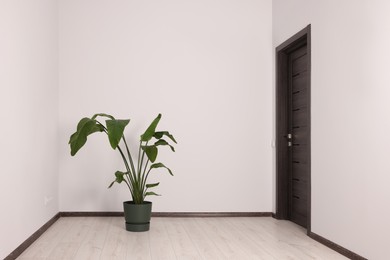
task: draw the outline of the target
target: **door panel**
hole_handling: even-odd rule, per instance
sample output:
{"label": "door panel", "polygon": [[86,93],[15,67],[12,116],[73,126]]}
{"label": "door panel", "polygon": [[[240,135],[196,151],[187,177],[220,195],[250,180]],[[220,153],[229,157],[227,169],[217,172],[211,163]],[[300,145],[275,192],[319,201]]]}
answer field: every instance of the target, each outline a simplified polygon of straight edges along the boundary
{"label": "door panel", "polygon": [[307,126],[298,126],[300,127],[293,128],[292,131],[292,136],[294,137],[293,141],[293,145],[296,144],[303,145],[308,143],[307,136],[308,135]]}
{"label": "door panel", "polygon": [[292,111],[292,127],[302,127],[307,126],[307,108],[305,107],[300,107],[302,108],[291,109]]}
{"label": "door panel", "polygon": [[306,89],[301,89],[299,95],[298,94],[292,95],[292,99],[293,109],[299,109],[307,106],[307,102],[306,98],[307,94],[307,89],[305,88]]}
{"label": "door panel", "polygon": [[308,147],[307,129],[308,117],[308,106],[307,73],[307,49],[306,45],[289,54],[289,83],[289,113],[290,117],[289,120],[290,124],[289,127],[292,138],[291,137],[290,156],[291,164],[289,177],[290,192],[289,196],[290,204],[290,220],[302,226],[306,227],[307,219],[307,179]]}
{"label": "door panel", "polygon": [[302,164],[293,164],[292,167],[292,177],[298,178],[304,180],[306,180],[307,172],[307,168]]}
{"label": "door panel", "polygon": [[276,151],[276,218],[290,220],[306,228],[309,233],[311,229],[311,166],[310,153],[311,149],[310,140],[310,94],[311,64],[310,60],[311,54],[311,26],[309,25],[291,37],[281,44],[276,49]]}
{"label": "door panel", "polygon": [[293,145],[291,149],[292,149],[292,162],[296,164],[306,164],[307,162],[307,152],[306,145],[294,144]]}
{"label": "door panel", "polygon": [[307,71],[303,71],[298,75],[296,75],[296,76],[292,78],[292,81],[293,91],[298,91],[304,88],[306,88],[306,86],[305,84],[307,80]]}

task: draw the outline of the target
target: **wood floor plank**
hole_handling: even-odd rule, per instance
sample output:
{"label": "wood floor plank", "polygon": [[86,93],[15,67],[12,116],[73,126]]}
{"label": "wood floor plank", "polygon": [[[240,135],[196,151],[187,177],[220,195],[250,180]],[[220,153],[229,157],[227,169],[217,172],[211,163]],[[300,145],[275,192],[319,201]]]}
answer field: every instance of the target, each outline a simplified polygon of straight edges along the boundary
{"label": "wood floor plank", "polygon": [[126,232],[126,242],[128,246],[127,248],[126,259],[133,260],[151,260],[151,254],[149,236],[149,232],[133,232],[123,231]]}
{"label": "wood floor plank", "polygon": [[22,254],[18,259],[46,259],[49,255],[59,243],[64,235],[66,235],[69,230],[71,225],[73,221],[68,218],[59,218],[56,223],[49,228],[46,232],[42,234],[40,238],[34,243],[24,252]]}
{"label": "wood floor plank", "polygon": [[314,240],[310,238],[306,234],[306,229],[302,228],[302,227],[288,221],[281,221],[274,219],[270,218],[260,223],[262,227],[272,234],[272,236],[275,236],[275,233],[278,233],[278,239],[284,243],[306,255],[310,258],[317,259],[321,259],[325,258],[330,259],[348,259],[336,252],[331,250],[325,246]]}
{"label": "wood floor plank", "polygon": [[85,217],[75,217],[72,222],[69,228],[69,231],[63,236],[61,240],[57,245],[50,253],[47,259],[59,260],[60,259],[74,259],[75,256],[82,242],[85,238],[90,228],[91,223],[89,218]]}
{"label": "wood floor plank", "polygon": [[152,218],[150,232],[126,232],[123,217],[62,217],[55,223],[17,259],[27,260],[48,259],[128,259],[135,260],[204,259],[208,260],[229,259],[261,259],[271,260],[276,259],[297,259],[301,260],[312,259],[341,260],[346,258],[308,237],[305,229],[291,222],[277,220],[269,217],[205,218]]}
{"label": "wood floor plank", "polygon": [[99,259],[101,255],[107,236],[108,230],[109,230],[112,219],[104,217],[90,217],[91,226],[88,233],[86,237],[79,248],[74,258],[78,260],[92,260]]}
{"label": "wood floor plank", "polygon": [[[266,224],[268,225],[263,225],[263,223],[259,223],[258,227],[261,232],[263,232],[269,242],[269,248],[275,248],[278,252],[282,251],[288,257],[296,259],[315,259],[307,252],[303,252],[293,245],[302,243],[302,240],[298,242],[295,236],[293,235],[294,233],[289,230],[291,232],[285,232],[289,229],[284,230],[277,225],[271,225],[275,222],[271,222]],[[302,228],[302,233],[304,232]],[[282,223],[282,221],[278,223]]]}
{"label": "wood floor plank", "polygon": [[277,259],[297,259],[301,260],[308,259],[346,259],[345,257],[327,248],[328,253],[324,255],[314,253],[315,249],[315,244],[320,244],[306,236],[305,231],[303,228],[289,221],[281,221],[269,218],[259,221],[259,219],[253,218],[247,218],[238,225],[243,225],[246,231],[246,234],[254,240],[263,244],[265,249],[270,254]]}
{"label": "wood floor plank", "polygon": [[153,260],[170,260],[177,259],[171,242],[168,234],[166,229],[164,225],[164,218],[154,218],[152,221],[151,228],[149,232],[150,246],[151,256]]}
{"label": "wood floor plank", "polygon": [[234,241],[235,238],[229,234],[228,230],[229,226],[222,225],[219,223],[220,219],[210,218],[197,218],[196,221],[198,228],[204,232],[208,236],[211,238],[222,253],[226,259],[249,259],[250,255],[245,252],[240,245]]}
{"label": "wood floor plank", "polygon": [[177,259],[184,259],[189,260],[194,259],[200,259],[201,257],[200,253],[199,253],[194,244],[181,222],[178,222],[171,218],[164,218],[163,221],[175,253]]}
{"label": "wood floor plank", "polygon": [[101,259],[126,259],[127,251],[127,242],[126,233],[124,229],[123,217],[111,217],[111,224],[107,233],[107,235],[101,255]]}
{"label": "wood floor plank", "polygon": [[259,259],[272,260],[276,260],[273,256],[269,254],[262,244],[254,241],[249,237],[248,237],[246,233],[246,229],[237,228],[237,226],[231,224],[231,221],[240,221],[240,218],[236,219],[229,218],[225,218],[221,220],[223,225],[229,227],[229,233],[230,231],[232,236],[234,236],[234,241],[239,244],[242,245],[244,250],[250,255],[251,259]]}
{"label": "wood floor plank", "polygon": [[176,220],[179,221],[186,231],[190,238],[194,244],[202,259],[226,259],[223,254],[219,249],[211,238],[201,230],[198,227],[195,222],[195,218],[184,218]]}

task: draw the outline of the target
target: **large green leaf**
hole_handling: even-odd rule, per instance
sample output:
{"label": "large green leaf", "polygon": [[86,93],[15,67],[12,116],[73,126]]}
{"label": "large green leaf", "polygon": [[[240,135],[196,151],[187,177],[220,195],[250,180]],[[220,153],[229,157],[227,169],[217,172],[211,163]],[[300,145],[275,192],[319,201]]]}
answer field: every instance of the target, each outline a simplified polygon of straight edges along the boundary
{"label": "large green leaf", "polygon": [[155,137],[157,139],[161,139],[164,135],[171,139],[174,143],[177,143],[174,137],[167,131],[157,131],[159,132],[154,132],[156,133],[152,136]]}
{"label": "large green leaf", "polygon": [[157,147],[154,145],[150,145],[152,146],[141,146],[142,149],[146,154],[148,158],[151,162],[154,162],[155,161],[157,157],[158,151]]}
{"label": "large green leaf", "polygon": [[69,142],[71,150],[71,155],[73,156],[83,147],[87,140],[87,136],[93,133],[98,132],[102,132],[104,128],[100,125],[94,120],[87,118],[82,118],[79,122],[77,126],[77,131],[71,135]]}
{"label": "large green leaf", "polygon": [[113,149],[116,149],[123,135],[124,130],[126,126],[129,122],[130,120],[116,120],[109,119],[111,120],[106,120],[107,129],[109,141]]}
{"label": "large green leaf", "polygon": [[155,133],[156,128],[160,120],[162,115],[160,114],[158,114],[158,115],[153,121],[143,134],[141,136],[141,141],[145,141],[146,142],[150,140],[153,136]]}
{"label": "large green leaf", "polygon": [[79,122],[77,126],[77,131],[80,131],[84,126],[86,124],[91,121],[91,119],[86,117],[84,118],[82,118]]}
{"label": "large green leaf", "polygon": [[155,163],[150,166],[150,170],[154,168],[163,168],[167,169],[171,176],[172,175],[173,177],[173,174],[171,170],[162,163]]}
{"label": "large green leaf", "polygon": [[161,145],[166,146],[166,145],[170,147],[173,152],[175,152],[175,151],[174,147],[169,144],[168,142],[163,139],[159,139],[161,140],[156,141],[154,145],[156,146],[160,146]]}

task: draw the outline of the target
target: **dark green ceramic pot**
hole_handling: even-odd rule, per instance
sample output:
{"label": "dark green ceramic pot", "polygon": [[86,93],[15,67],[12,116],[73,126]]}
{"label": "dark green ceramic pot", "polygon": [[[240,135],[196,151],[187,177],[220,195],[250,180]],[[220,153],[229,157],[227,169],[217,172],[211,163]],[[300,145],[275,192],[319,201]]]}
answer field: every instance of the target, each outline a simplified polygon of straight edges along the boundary
{"label": "dark green ceramic pot", "polygon": [[151,212],[152,208],[152,203],[148,201],[144,201],[144,203],[142,204],[136,204],[132,201],[125,201],[124,203],[123,201],[125,219],[126,229],[128,231],[139,232],[148,231],[150,227]]}

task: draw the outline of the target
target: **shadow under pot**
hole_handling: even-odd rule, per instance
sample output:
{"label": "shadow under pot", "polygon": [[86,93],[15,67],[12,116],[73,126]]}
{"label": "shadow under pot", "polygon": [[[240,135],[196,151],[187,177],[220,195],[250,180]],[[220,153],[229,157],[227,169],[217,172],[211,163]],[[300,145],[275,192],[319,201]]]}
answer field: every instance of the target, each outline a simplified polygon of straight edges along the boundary
{"label": "shadow under pot", "polygon": [[125,201],[124,203],[123,201],[125,219],[126,229],[128,231],[139,232],[148,231],[150,227],[150,223],[152,206],[152,202],[147,201],[143,201],[145,202],[141,204],[136,204],[132,201]]}

